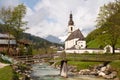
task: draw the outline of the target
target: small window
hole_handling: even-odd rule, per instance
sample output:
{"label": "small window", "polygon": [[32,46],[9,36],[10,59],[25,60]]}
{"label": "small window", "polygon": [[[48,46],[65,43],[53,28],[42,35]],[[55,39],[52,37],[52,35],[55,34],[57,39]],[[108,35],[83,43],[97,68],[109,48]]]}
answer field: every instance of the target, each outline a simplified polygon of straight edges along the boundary
{"label": "small window", "polygon": [[83,45],[80,46],[83,47]]}
{"label": "small window", "polygon": [[77,41],[75,43],[77,46]]}
{"label": "small window", "polygon": [[71,31],[73,31],[73,27],[71,27]]}

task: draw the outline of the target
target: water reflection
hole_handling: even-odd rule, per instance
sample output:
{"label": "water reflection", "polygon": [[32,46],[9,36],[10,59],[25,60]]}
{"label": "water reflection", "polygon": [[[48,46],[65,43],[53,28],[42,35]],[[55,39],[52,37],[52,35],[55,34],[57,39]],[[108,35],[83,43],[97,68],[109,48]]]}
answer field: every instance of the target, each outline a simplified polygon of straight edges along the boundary
{"label": "water reflection", "polygon": [[32,75],[33,80],[105,80],[103,79],[97,78],[94,76],[82,76],[78,75],[80,76],[75,76],[70,73],[68,73],[68,78],[66,78],[60,77],[60,71],[58,69],[54,69],[54,68],[45,63],[41,63],[37,64],[34,64],[32,67],[33,73],[32,71],[31,77]]}

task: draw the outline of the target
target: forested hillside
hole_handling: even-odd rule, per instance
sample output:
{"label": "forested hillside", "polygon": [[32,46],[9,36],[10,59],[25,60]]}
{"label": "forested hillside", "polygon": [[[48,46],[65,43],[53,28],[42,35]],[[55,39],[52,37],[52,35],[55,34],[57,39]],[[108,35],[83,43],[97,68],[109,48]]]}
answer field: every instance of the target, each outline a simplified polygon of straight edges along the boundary
{"label": "forested hillside", "polygon": [[[34,48],[46,48],[50,46],[64,46],[62,44],[58,44],[56,43],[50,42],[42,38],[32,35],[28,33],[21,33],[19,39],[19,40],[23,40],[21,39],[26,40],[30,40],[31,41]],[[6,27],[5,27],[1,25],[0,26],[0,33],[7,33]]]}
{"label": "forested hillside", "polygon": [[28,33],[22,33],[20,38],[22,39],[26,39],[31,41],[33,44],[34,48],[46,48],[50,46],[64,46],[62,44],[58,44],[56,43],[50,42],[42,38],[32,35]]}

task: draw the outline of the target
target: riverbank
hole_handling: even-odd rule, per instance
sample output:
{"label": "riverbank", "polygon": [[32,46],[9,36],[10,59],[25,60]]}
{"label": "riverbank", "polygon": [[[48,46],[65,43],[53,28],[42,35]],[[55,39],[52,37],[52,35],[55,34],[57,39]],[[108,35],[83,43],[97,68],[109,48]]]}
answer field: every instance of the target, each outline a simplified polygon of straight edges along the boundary
{"label": "riverbank", "polygon": [[[110,64],[104,64],[106,63],[102,64],[103,63],[99,64],[97,63],[92,63],[92,66],[90,62],[75,62],[71,64],[70,63],[72,62],[68,62],[68,72],[72,72],[74,75],[81,76],[92,76],[102,78],[106,80],[119,80],[119,72],[120,70],[119,65],[116,64],[120,62],[120,61],[113,61],[115,62],[111,62]],[[55,68],[60,69],[60,65],[57,64],[56,66],[55,64]],[[114,68],[113,66],[114,63]],[[80,66],[82,67],[79,67]]]}
{"label": "riverbank", "polygon": [[[92,71],[90,70],[92,69],[96,70],[98,71],[93,73],[96,73],[94,74],[98,76],[100,75],[101,77],[101,73],[106,76],[108,77],[106,78],[110,77],[108,78],[112,80],[115,79],[119,80],[120,78],[120,54],[64,54],[65,55],[67,56],[65,58],[63,55],[63,54],[61,55],[59,55],[61,56],[53,60],[59,60],[59,61],[63,59],[63,56],[64,58],[64,59],[68,60],[68,69],[73,72],[76,73],[81,73],[81,71],[85,71],[86,76],[87,75],[92,75],[88,73],[94,72]],[[101,71],[95,68],[100,66],[99,65],[103,65],[105,63],[107,63],[105,62],[110,63],[108,64],[109,66],[110,64],[111,70],[109,68],[110,71],[105,70],[105,72],[104,74],[104,70],[103,72],[99,72]],[[55,66],[59,67],[57,68],[61,67],[58,65],[61,63],[57,62]],[[99,68],[102,69],[100,68],[104,69],[103,68],[105,69],[106,67],[106,65],[102,66]],[[109,73],[106,74],[106,72],[107,72]]]}

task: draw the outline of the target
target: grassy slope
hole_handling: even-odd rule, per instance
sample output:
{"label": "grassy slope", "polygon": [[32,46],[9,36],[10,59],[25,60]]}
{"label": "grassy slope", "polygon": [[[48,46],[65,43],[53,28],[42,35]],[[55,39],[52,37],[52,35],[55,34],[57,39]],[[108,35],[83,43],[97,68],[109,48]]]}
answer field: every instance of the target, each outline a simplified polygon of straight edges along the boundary
{"label": "grassy slope", "polygon": [[[102,43],[99,39],[93,39],[95,40],[92,40],[88,42],[87,43],[87,48],[103,48],[107,45],[105,45],[103,41]],[[116,45],[116,48],[120,48],[120,39]]]}
{"label": "grassy slope", "polygon": [[115,55],[111,54],[68,54],[67,57],[68,60],[83,61],[107,61],[120,60],[120,54],[113,54]]}
{"label": "grassy slope", "polygon": [[12,80],[13,75],[12,70],[13,69],[9,66],[7,66],[5,67],[0,69],[0,80]]}
{"label": "grassy slope", "polygon": [[95,39],[87,43],[87,48],[100,48],[100,46],[104,47],[106,45],[102,45],[104,44],[99,41],[101,40]]}

